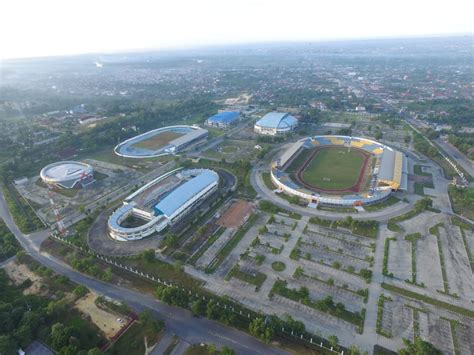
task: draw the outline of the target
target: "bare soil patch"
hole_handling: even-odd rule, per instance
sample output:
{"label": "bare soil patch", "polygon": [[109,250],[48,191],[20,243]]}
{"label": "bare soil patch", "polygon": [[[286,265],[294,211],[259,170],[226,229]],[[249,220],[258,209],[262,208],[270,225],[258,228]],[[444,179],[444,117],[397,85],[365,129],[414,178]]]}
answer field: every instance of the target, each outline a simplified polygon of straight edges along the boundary
{"label": "bare soil patch", "polygon": [[[97,327],[101,329],[107,339],[111,339],[121,328],[123,326],[128,323],[128,318],[124,317],[120,317],[112,313],[106,311],[100,308],[95,304],[95,300],[97,299],[97,295],[92,292],[81,298],[75,303],[74,307],[83,313],[89,316],[91,320]],[[123,320],[119,323],[118,319]]]}
{"label": "bare soil patch", "polygon": [[246,215],[247,217],[254,206],[249,202],[240,200],[233,203],[222,215],[217,221],[216,223],[221,226],[228,228],[238,228],[244,223]]}

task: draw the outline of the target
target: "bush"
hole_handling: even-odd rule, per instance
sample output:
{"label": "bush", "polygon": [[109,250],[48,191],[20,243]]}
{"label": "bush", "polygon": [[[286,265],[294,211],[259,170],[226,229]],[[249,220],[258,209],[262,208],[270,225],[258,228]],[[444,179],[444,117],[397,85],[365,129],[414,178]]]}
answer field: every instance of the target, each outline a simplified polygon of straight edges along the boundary
{"label": "bush", "polygon": [[74,294],[79,297],[82,297],[89,293],[89,289],[86,287],[82,285],[78,285],[73,291]]}
{"label": "bush", "polygon": [[286,267],[285,263],[278,261],[276,261],[272,263],[272,269],[278,272],[284,271]]}

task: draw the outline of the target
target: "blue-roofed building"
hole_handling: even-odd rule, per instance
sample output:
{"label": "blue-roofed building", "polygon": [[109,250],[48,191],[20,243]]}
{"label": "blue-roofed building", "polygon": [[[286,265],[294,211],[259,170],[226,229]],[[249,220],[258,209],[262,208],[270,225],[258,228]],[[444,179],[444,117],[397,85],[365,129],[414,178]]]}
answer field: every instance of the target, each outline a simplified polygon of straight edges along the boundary
{"label": "blue-roofed building", "polygon": [[209,169],[185,169],[179,168],[160,176],[142,187],[132,194],[124,199],[123,205],[119,208],[109,217],[108,224],[109,235],[114,239],[121,241],[128,241],[141,239],[161,232],[189,213],[195,207],[203,202],[218,189],[219,181],[219,174]]}
{"label": "blue-roofed building", "polygon": [[220,112],[210,117],[206,120],[206,125],[213,127],[223,128],[227,128],[232,125],[237,123],[239,121],[240,117],[240,113],[236,111],[227,111],[223,112]]}
{"label": "blue-roofed building", "polygon": [[272,135],[272,136],[289,133],[293,131],[298,125],[298,120],[294,117],[288,113],[274,112],[270,112],[264,116],[264,117],[257,121],[254,127],[254,131],[259,134],[266,135]]}
{"label": "blue-roofed building", "polygon": [[182,184],[172,191],[153,207],[156,215],[163,215],[171,221],[178,217],[209,191],[217,187],[219,178],[217,173],[210,170],[204,170],[198,175],[193,177]]}

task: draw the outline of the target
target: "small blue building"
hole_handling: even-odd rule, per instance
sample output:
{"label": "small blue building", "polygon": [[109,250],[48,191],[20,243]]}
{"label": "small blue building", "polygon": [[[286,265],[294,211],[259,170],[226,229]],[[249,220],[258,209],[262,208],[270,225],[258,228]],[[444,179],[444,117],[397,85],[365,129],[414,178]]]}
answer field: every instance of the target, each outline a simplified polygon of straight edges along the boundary
{"label": "small blue building", "polygon": [[224,128],[226,128],[238,122],[240,118],[240,113],[235,111],[228,111],[224,112],[221,112],[208,118],[206,121],[206,125],[213,127]]}

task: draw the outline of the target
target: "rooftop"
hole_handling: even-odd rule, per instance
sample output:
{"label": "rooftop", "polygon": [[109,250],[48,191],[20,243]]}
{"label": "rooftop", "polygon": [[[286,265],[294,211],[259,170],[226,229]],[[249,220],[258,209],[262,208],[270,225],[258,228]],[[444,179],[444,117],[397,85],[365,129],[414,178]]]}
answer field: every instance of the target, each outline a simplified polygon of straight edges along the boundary
{"label": "rooftop", "polygon": [[79,162],[69,161],[65,161],[63,162],[59,162],[51,164],[42,169],[41,175],[47,178],[54,179],[60,179],[75,178],[84,172],[89,171],[91,167],[87,164]]}
{"label": "rooftop", "polygon": [[172,216],[179,208],[194,196],[203,190],[211,184],[218,181],[218,174],[210,170],[206,170],[182,184],[170,193],[154,206],[155,213],[168,217]]}
{"label": "rooftop", "polygon": [[297,119],[288,113],[274,112],[270,112],[258,121],[257,121],[256,125],[261,126],[272,128],[284,128],[292,126],[297,123]]}
{"label": "rooftop", "polygon": [[239,118],[240,114],[239,112],[233,111],[229,111],[225,112],[221,112],[212,116],[207,119],[213,122],[228,123],[230,123],[234,121]]}

